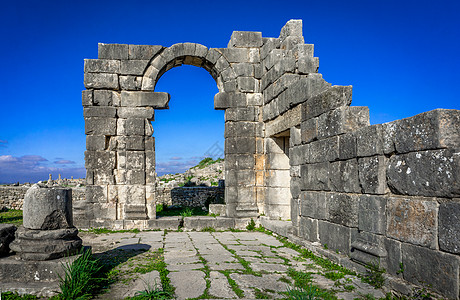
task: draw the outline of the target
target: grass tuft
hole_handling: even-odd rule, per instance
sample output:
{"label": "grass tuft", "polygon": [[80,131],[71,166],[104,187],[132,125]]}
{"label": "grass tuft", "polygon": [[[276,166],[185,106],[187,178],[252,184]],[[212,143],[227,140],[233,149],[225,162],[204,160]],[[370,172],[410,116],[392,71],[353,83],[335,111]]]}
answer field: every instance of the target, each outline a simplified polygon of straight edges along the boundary
{"label": "grass tuft", "polygon": [[5,223],[17,225],[22,225],[23,221],[23,214],[22,210],[19,210],[8,209],[0,211],[0,223]]}
{"label": "grass tuft", "polygon": [[71,263],[63,264],[64,276],[59,275],[60,284],[59,285],[61,291],[60,296],[61,299],[76,300],[90,299],[95,291],[100,290],[101,286],[106,280],[106,279],[98,277],[99,272],[102,267],[98,260],[94,259],[90,250],[84,250],[80,256]]}

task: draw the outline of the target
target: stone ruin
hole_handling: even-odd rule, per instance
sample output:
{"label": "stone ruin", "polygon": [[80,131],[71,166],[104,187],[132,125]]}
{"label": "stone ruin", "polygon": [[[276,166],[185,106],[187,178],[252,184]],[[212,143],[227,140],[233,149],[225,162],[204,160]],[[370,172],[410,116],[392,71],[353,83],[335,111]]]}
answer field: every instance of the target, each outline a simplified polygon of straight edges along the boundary
{"label": "stone ruin", "polygon": [[380,262],[394,280],[389,282],[396,289],[401,289],[400,280],[416,284],[425,284],[449,298],[459,298],[460,210],[460,111],[439,109],[392,122],[370,126],[368,108],[350,106],[352,99],[352,86],[332,86],[318,73],[319,61],[314,55],[314,45],[304,43],[301,20],[290,20],[282,29],[278,38],[263,38],[261,32],[234,31],[227,48],[210,48],[196,43],[181,43],[166,47],[155,45],[99,44],[98,59],[85,59],[84,89],[82,96],[87,139],[85,157],[87,173],[86,201],[75,201],[75,222],[80,227],[149,228],[155,216],[155,140],[152,136],[155,109],[168,109],[169,94],[155,91],[156,83],[163,74],[172,68],[185,64],[205,68],[216,81],[219,92],[214,99],[214,109],[225,110],[225,192],[226,214],[229,218],[256,218],[290,220],[289,235],[307,243],[327,245],[331,253],[337,252],[352,259],[340,259],[341,264]]}
{"label": "stone ruin", "polygon": [[41,296],[50,297],[58,289],[59,281],[59,276],[64,276],[63,266],[72,263],[78,256],[71,256],[78,253],[82,250],[82,241],[78,236],[78,229],[73,225],[72,208],[72,190],[58,187],[48,187],[43,184],[35,184],[25,193],[23,209],[23,225],[17,228],[11,224],[0,224],[0,290],[14,290],[22,294],[32,293]]}
{"label": "stone ruin", "polygon": [[23,214],[23,226],[20,226],[16,231],[14,240],[10,245],[11,250],[15,252],[21,259],[38,261],[54,259],[75,254],[82,248],[82,241],[78,236],[78,229],[73,225],[72,208],[72,189],[42,187],[37,184],[28,189],[24,199]]}

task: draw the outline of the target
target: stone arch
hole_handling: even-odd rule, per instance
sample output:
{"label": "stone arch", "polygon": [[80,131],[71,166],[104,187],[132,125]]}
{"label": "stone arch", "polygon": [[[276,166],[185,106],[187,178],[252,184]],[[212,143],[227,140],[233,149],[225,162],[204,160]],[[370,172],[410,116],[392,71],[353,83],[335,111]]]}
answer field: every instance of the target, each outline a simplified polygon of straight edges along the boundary
{"label": "stone arch", "polygon": [[197,43],[178,43],[164,49],[152,58],[144,73],[142,80],[142,91],[154,91],[157,82],[164,73],[173,68],[185,64],[203,68],[209,72],[216,82],[219,92],[231,92],[237,90],[237,86],[236,75],[227,58],[219,51],[213,48],[208,49],[207,47]]}
{"label": "stone arch", "polygon": [[156,109],[167,109],[170,98],[168,93],[155,91],[156,83],[164,73],[174,67],[184,64],[205,68],[215,80],[219,91],[214,98],[214,109],[225,110],[225,142],[226,172],[225,195],[228,217],[249,217],[258,215],[263,194],[263,153],[264,149],[262,112],[264,105],[261,90],[262,72],[261,57],[262,33],[244,34],[235,33],[228,48],[208,48],[198,43],[182,43],[167,47],[152,45],[99,44],[98,59],[85,60],[85,89],[83,99],[87,148],[85,155],[85,166],[87,170],[86,200],[75,206],[75,214],[81,227],[101,226],[126,228],[155,226],[155,141],[151,122]]}

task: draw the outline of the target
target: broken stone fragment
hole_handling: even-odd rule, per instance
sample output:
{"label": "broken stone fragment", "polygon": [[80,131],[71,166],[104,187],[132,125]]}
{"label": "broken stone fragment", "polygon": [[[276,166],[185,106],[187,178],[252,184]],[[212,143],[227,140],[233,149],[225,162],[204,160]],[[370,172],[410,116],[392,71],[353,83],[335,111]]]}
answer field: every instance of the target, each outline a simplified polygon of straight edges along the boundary
{"label": "broken stone fragment", "polygon": [[72,214],[72,189],[39,187],[39,185],[33,185],[27,192],[24,199],[23,214],[23,224],[25,228],[39,230],[53,230],[73,227]]}
{"label": "broken stone fragment", "polygon": [[8,255],[10,251],[10,246],[9,248],[10,243],[14,240],[14,234],[17,228],[14,225],[10,224],[0,224],[0,257]]}

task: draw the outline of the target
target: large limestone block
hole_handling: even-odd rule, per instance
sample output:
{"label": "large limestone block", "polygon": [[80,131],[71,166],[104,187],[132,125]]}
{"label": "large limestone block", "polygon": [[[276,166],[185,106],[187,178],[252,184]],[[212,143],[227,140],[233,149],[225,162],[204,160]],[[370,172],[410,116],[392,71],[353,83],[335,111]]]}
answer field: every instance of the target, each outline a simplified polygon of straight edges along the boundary
{"label": "large limestone block", "polygon": [[388,237],[391,237],[401,241],[435,249],[437,245],[438,217],[438,205],[436,201],[426,201],[415,198],[409,198],[389,197],[387,204],[387,226],[386,233]]}
{"label": "large limestone block", "polygon": [[328,210],[328,220],[333,223],[343,225],[349,227],[358,227],[358,199],[356,196],[347,194],[339,193],[326,193],[326,206]]}
{"label": "large limestone block", "polygon": [[459,291],[459,267],[460,265],[458,256],[444,253],[426,248],[403,243],[402,246],[402,263],[404,267],[403,275],[404,279],[412,283],[425,285],[428,284],[431,288],[440,293],[444,296],[451,299],[458,299]]}
{"label": "large limestone block", "polygon": [[330,187],[332,191],[344,192],[353,193],[360,193],[361,190],[358,173],[358,163],[356,159],[350,159],[350,160],[334,162],[330,164]]}
{"label": "large limestone block", "polygon": [[112,151],[85,151],[85,165],[87,169],[105,170],[110,171],[114,169],[116,165],[116,152]]}
{"label": "large limestone block", "polygon": [[397,153],[404,153],[414,151],[444,148],[450,148],[459,149],[460,145],[460,110],[438,109],[420,114],[413,117],[395,121],[397,128],[395,132],[394,141]]}
{"label": "large limestone block", "polygon": [[302,36],[302,20],[300,19],[291,19],[283,26],[280,32],[279,40],[283,40],[289,36]]}
{"label": "large limestone block", "polygon": [[130,107],[150,107],[158,109],[167,109],[170,98],[170,94],[162,92],[138,91],[122,91],[121,96],[121,106]]}
{"label": "large limestone block", "polygon": [[108,90],[95,90],[94,93],[93,102],[94,106],[119,106],[119,93],[114,91]]}
{"label": "large limestone block", "polygon": [[330,189],[330,185],[329,181],[330,175],[330,171],[329,162],[322,162],[324,163],[309,164],[301,166],[301,176],[303,183],[302,189],[306,190],[329,191]]}
{"label": "large limestone block", "polygon": [[339,158],[339,137],[335,136],[329,138],[316,141],[310,143],[309,152],[310,157],[309,162],[316,163],[328,161],[333,161]]}
{"label": "large limestone block", "polygon": [[302,121],[307,120],[313,117],[316,117],[328,111],[344,106],[348,106],[351,104],[352,96],[352,86],[333,86],[314,96],[310,99],[303,105],[302,112]]}
{"label": "large limestone block", "polygon": [[458,197],[460,194],[460,154],[448,149],[441,150],[431,150],[415,152],[399,155],[395,155],[390,158],[386,173],[388,184],[393,193],[397,194],[408,195],[447,197]]}
{"label": "large limestone block", "polygon": [[387,160],[385,156],[381,155],[381,156],[364,157],[358,159],[359,176],[360,184],[364,193],[371,194],[385,194],[387,191],[387,187],[385,174],[386,170]]}
{"label": "large limestone block", "polygon": [[359,230],[380,234],[384,234],[386,229],[386,198],[382,196],[372,195],[361,195],[359,198],[359,203],[358,218]]}
{"label": "large limestone block", "polygon": [[132,60],[149,60],[154,56],[161,50],[163,49],[163,46],[157,45],[129,45],[128,48],[129,59]]}
{"label": "large limestone block", "polygon": [[93,104],[93,90],[83,90],[82,93],[82,105],[85,107],[94,105]]}
{"label": "large limestone block", "polygon": [[318,220],[312,219],[308,217],[304,217],[302,216],[300,217],[299,226],[299,235],[307,240],[311,242],[318,242]]}
{"label": "large limestone block", "polygon": [[339,159],[343,160],[357,157],[357,143],[356,136],[351,133],[347,133],[349,134],[344,134],[339,136]]}
{"label": "large limestone block", "polygon": [[228,44],[228,47],[244,48],[245,47],[261,47],[262,45],[262,33],[260,32],[238,31],[234,31],[231,36],[230,40]]}
{"label": "large limestone block", "polygon": [[449,203],[442,203],[439,208],[439,245],[441,250],[447,251],[456,254],[460,254],[460,203],[456,202]]}
{"label": "large limestone block", "polygon": [[92,89],[90,88],[99,89],[109,89],[118,90],[119,87],[118,76],[117,74],[105,73],[85,73],[84,78],[84,84],[87,89]]}
{"label": "large limestone block", "polygon": [[226,109],[232,107],[245,107],[247,104],[247,98],[246,94],[242,93],[241,93],[220,92],[215,95],[214,100],[214,105],[215,109]]}
{"label": "large limestone block", "polygon": [[[286,91],[286,95],[289,102],[290,106],[293,106],[303,102],[307,101],[307,103],[316,95],[320,95],[324,91],[330,88],[330,84],[325,81],[320,74],[309,74],[307,78],[302,78],[291,85]],[[302,120],[306,120],[308,118],[302,118]]]}
{"label": "large limestone block", "polygon": [[100,107],[94,106],[96,107],[90,107],[84,108],[83,113],[83,114],[85,118],[94,117],[100,117],[111,118],[116,117],[117,112],[116,108],[112,107]]}
{"label": "large limestone block", "polygon": [[300,199],[300,215],[303,217],[310,217],[310,218],[326,220],[328,217],[328,211],[326,205],[327,205],[326,198],[326,192],[302,191]]}
{"label": "large limestone block", "polygon": [[[275,159],[279,157],[281,158],[284,155],[288,161],[288,164],[292,165],[290,166],[297,166],[310,162],[309,158],[309,151],[310,145],[306,144],[304,145],[294,146],[289,149],[289,157],[288,157],[284,154],[279,155],[278,153],[277,155],[278,157],[275,156]],[[288,165],[286,164],[285,164],[283,160],[281,160],[277,159],[276,161],[272,161],[270,156],[271,154],[269,156],[269,162],[272,167],[274,162],[281,167],[284,168]]]}
{"label": "large limestone block", "polygon": [[120,73],[120,61],[118,60],[100,59],[85,59],[84,62],[84,72],[106,73],[111,73],[116,74]]}
{"label": "large limestone block", "polygon": [[85,118],[85,134],[88,135],[116,135],[117,129],[117,122],[116,118],[91,117],[87,118]]}
{"label": "large limestone block", "polygon": [[383,236],[361,231],[354,238],[351,245],[352,247],[351,256],[352,260],[358,261],[363,264],[367,264],[379,262],[381,267],[386,267],[386,260],[387,254],[384,243],[385,240]]}
{"label": "large limestone block", "polygon": [[336,224],[325,221],[318,220],[318,230],[320,242],[323,245],[327,245],[328,249],[335,251],[339,251],[344,254],[349,255],[351,248],[351,240],[355,240],[354,236],[356,235],[358,230],[355,228],[351,228]]}
{"label": "large limestone block", "polygon": [[350,107],[344,106],[323,114],[318,117],[318,138],[320,139],[332,136],[338,135],[356,130],[362,127],[369,125],[369,111],[368,107],[360,107],[356,106]]}
{"label": "large limestone block", "polygon": [[379,124],[375,125],[369,126],[357,130],[354,134],[356,136],[357,146],[357,154],[359,157],[363,157],[376,155],[380,155],[384,153],[383,149],[384,147],[384,139],[383,126]]}
{"label": "large limestone block", "polygon": [[140,76],[144,74],[145,70],[146,69],[149,62],[149,60],[125,60],[121,61],[120,69],[120,73],[124,75],[135,75]]}
{"label": "large limestone block", "polygon": [[52,188],[40,187],[39,185],[35,185],[27,191],[24,199],[23,212],[23,223],[24,227],[29,229],[46,230],[68,228],[73,227],[72,212],[72,189],[56,188]]}
{"label": "large limestone block", "polygon": [[129,49],[127,44],[109,44],[99,43],[98,46],[98,58],[101,59],[128,59],[129,57],[128,52],[129,54]]}

